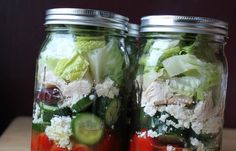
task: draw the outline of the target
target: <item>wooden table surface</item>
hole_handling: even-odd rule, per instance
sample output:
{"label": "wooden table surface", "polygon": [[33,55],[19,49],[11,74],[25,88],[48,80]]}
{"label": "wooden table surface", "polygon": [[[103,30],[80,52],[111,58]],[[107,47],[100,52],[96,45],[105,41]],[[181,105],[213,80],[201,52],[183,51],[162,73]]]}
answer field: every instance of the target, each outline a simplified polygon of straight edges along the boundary
{"label": "wooden table surface", "polygon": [[[31,127],[31,118],[29,117],[19,117],[14,120],[13,121],[0,138],[0,151],[30,151]],[[236,129],[224,129],[223,140],[223,147],[222,151],[236,151]]]}

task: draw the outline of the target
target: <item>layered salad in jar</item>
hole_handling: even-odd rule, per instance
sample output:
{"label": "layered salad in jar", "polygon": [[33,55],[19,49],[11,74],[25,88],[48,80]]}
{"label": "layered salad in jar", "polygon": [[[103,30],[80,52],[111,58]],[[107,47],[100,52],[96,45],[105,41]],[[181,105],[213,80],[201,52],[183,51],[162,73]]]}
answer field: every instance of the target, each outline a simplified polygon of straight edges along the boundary
{"label": "layered salad in jar", "polygon": [[[143,54],[139,61],[139,72],[136,77],[136,86],[142,91],[136,95],[139,96],[140,106],[139,121],[137,130],[130,141],[130,151],[220,151],[222,133],[224,106],[226,83],[226,71],[224,71],[221,51],[222,47],[220,44],[208,41],[210,36],[198,34],[174,34],[171,36],[176,38],[147,38],[142,47]],[[162,37],[160,33],[158,36]]]}
{"label": "layered salad in jar", "polygon": [[125,66],[125,60],[120,47],[122,46],[119,38],[104,36],[93,34],[89,35],[87,34],[75,35],[61,32],[63,33],[50,34],[39,56],[36,77],[36,86],[32,125],[32,136],[31,151],[99,151],[122,150],[122,140],[121,142],[122,129],[120,125],[123,121],[121,117],[122,111],[122,105],[121,88],[123,84],[123,69]]}

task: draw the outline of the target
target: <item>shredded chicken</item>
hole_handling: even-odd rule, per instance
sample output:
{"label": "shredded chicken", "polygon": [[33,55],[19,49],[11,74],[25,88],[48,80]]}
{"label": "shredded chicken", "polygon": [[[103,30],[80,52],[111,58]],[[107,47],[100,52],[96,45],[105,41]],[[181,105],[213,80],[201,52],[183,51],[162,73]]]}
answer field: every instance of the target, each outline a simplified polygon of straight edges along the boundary
{"label": "shredded chicken", "polygon": [[175,104],[175,105],[180,104],[190,105],[193,103],[193,99],[189,97],[181,95],[175,95],[169,91],[167,83],[162,81],[154,81],[156,82],[152,82],[148,88],[146,89],[142,95],[142,106],[146,106],[145,105],[150,103],[155,105],[156,106],[166,105]]}
{"label": "shredded chicken", "polygon": [[205,99],[202,101],[197,103],[197,104],[194,110],[192,125],[192,129],[194,130],[196,134],[204,133],[205,134],[215,134],[219,132],[222,127],[223,119],[223,115],[222,117],[221,113],[223,109],[220,104],[214,105],[214,102],[212,98],[212,92],[208,92],[205,96]]}
{"label": "shredded chicken", "polygon": [[80,80],[74,81],[65,86],[62,90],[62,93],[65,98],[62,103],[61,101],[59,105],[60,107],[64,107],[68,106],[71,107],[72,105],[76,103],[81,99],[86,96],[91,92],[92,88],[92,83],[90,81],[86,80],[82,79],[84,80]]}
{"label": "shredded chicken", "polygon": [[213,107],[212,92],[210,92],[206,94],[205,97],[204,101],[202,101],[198,102],[194,110],[194,118],[198,119],[196,120],[198,121],[202,121],[200,122],[204,121],[212,116],[213,111]]}
{"label": "shredded chicken", "polygon": [[154,105],[158,106],[163,105],[171,105],[169,104],[177,105],[181,104],[190,105],[193,103],[193,99],[189,97],[185,96],[178,96],[174,95],[174,96],[168,99],[157,101],[159,102],[154,102]]}
{"label": "shredded chicken", "polygon": [[91,91],[92,87],[92,83],[91,83],[87,80],[77,80],[79,81],[74,81],[65,86],[62,92],[64,96],[69,97],[77,95],[83,95],[81,96],[85,95],[85,96],[89,94]]}
{"label": "shredded chicken", "polygon": [[161,101],[162,102],[164,100],[170,99],[173,94],[169,92],[168,87],[166,83],[167,82],[159,81],[155,81],[151,83],[147,89],[143,92],[141,101],[141,105],[144,106],[147,104],[153,104],[153,105]]}
{"label": "shredded chicken", "polygon": [[66,86],[66,82],[63,80],[57,77],[52,71],[46,70],[41,74],[42,83],[47,87],[51,87],[52,85],[57,87],[61,90]]}

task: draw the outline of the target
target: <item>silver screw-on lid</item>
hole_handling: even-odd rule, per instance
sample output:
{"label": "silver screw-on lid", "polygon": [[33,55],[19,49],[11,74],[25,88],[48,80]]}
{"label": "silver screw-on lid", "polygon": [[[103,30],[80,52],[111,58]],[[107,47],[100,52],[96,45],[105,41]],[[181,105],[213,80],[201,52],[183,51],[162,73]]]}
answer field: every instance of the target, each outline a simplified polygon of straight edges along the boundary
{"label": "silver screw-on lid", "polygon": [[135,37],[139,37],[139,25],[131,23],[129,23],[128,26],[128,36]]}
{"label": "silver screw-on lid", "polygon": [[217,34],[225,36],[228,36],[228,23],[224,22],[220,20],[209,18],[204,17],[186,16],[163,15],[162,15],[156,15],[152,16],[146,16],[141,18],[141,27],[140,32],[179,32],[190,33],[211,34]]}
{"label": "silver screw-on lid", "polygon": [[103,27],[112,28],[127,31],[128,18],[124,16],[107,11],[89,9],[71,8],[53,8],[55,9],[51,9],[47,10],[45,21],[46,19],[45,25],[60,24],[66,24],[81,25],[85,25]]}

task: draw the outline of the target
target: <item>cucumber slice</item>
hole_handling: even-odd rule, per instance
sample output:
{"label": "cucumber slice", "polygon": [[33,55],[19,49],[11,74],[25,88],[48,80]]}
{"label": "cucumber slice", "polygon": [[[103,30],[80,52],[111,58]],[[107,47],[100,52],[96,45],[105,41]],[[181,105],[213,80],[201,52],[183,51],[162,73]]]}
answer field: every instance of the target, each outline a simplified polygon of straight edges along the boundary
{"label": "cucumber slice", "polygon": [[72,120],[72,130],[73,134],[77,141],[78,141],[81,143],[88,145],[93,145],[95,144],[102,138],[104,130],[104,124],[102,120],[100,118],[95,115],[88,113],[80,113],[82,114],[78,114],[75,119]]}
{"label": "cucumber slice", "polygon": [[83,98],[77,102],[77,103],[72,106],[72,110],[73,109],[77,112],[81,112],[86,110],[86,109],[92,105],[95,99],[95,97],[91,99],[89,98],[91,97],[85,97]]}
{"label": "cucumber slice", "polygon": [[51,125],[50,124],[49,122],[44,122],[42,123],[32,123],[32,129],[37,132],[44,132],[47,126]]}
{"label": "cucumber slice", "polygon": [[99,99],[99,100],[95,102],[95,105],[93,109],[99,117],[100,117],[105,120],[105,124],[109,126],[110,126],[116,123],[118,119],[119,115],[120,107],[120,101],[116,99],[102,98]]}
{"label": "cucumber slice", "polygon": [[41,102],[40,101],[39,105],[42,111],[43,115],[43,121],[46,122],[50,122],[50,121],[53,117],[53,116],[57,115],[62,116],[69,116],[67,115],[71,116],[72,115],[71,110],[67,107],[64,108],[60,108],[56,106],[50,106],[45,104]]}
{"label": "cucumber slice", "polygon": [[120,109],[120,101],[115,99],[111,101],[107,107],[107,109],[105,113],[105,123],[110,126],[114,124],[115,124],[118,119],[119,115],[118,117]]}

